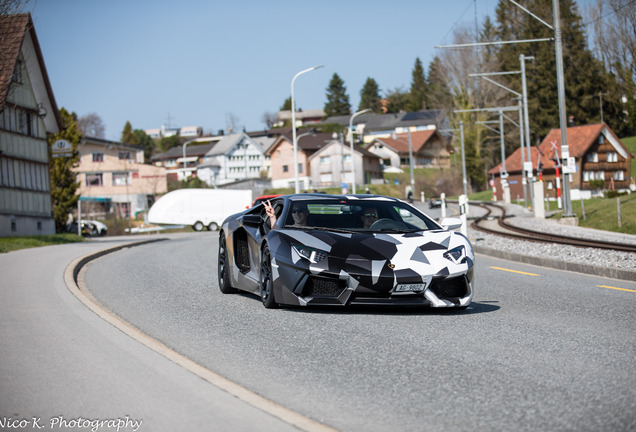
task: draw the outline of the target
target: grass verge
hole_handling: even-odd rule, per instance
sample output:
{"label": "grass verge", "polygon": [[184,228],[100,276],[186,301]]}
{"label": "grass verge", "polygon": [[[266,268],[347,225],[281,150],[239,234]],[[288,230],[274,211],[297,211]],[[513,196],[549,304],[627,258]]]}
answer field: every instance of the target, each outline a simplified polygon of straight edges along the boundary
{"label": "grass verge", "polygon": [[75,234],[66,233],[62,234],[37,236],[9,237],[0,238],[0,253],[4,253],[17,250],[51,245],[71,243],[84,241],[84,239]]}

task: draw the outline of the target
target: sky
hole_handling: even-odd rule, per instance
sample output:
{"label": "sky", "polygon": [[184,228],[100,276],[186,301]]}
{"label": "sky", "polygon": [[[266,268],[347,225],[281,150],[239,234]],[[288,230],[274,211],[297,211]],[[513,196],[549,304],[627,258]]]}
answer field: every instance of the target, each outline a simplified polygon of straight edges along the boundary
{"label": "sky", "polygon": [[265,130],[263,114],[277,112],[290,95],[292,77],[302,70],[319,65],[323,67],[299,76],[293,85],[296,107],[304,110],[324,108],[327,87],[335,72],[343,79],[353,111],[358,108],[361,90],[367,78],[374,78],[383,93],[399,88],[408,91],[416,58],[421,60],[425,70],[436,55],[441,55],[443,48],[434,47],[453,43],[453,31],[465,25],[474,29],[476,19],[480,24],[487,14],[493,19],[497,0],[407,0],[396,2],[381,0],[323,0],[319,2],[243,0],[101,0],[30,0],[26,7],[32,16],[57,104],[81,116],[95,112],[104,122],[106,139],[118,141],[127,120],[135,130],[168,127],[201,126],[207,134],[226,130],[232,117],[240,128],[249,131]]}

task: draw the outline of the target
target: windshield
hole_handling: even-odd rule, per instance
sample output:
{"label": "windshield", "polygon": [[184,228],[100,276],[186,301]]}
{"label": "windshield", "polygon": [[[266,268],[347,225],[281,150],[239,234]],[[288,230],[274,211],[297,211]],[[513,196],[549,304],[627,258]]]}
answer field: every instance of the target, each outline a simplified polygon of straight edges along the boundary
{"label": "windshield", "polygon": [[292,202],[287,211],[285,222],[285,228],[318,229],[349,232],[413,232],[441,228],[435,222],[405,203],[385,200],[344,200],[336,201],[305,200]]}

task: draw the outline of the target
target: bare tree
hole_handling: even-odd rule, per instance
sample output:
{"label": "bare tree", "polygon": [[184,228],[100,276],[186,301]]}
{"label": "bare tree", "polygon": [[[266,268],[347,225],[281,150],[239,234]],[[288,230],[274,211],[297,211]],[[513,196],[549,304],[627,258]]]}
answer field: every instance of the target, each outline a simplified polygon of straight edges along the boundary
{"label": "bare tree", "polygon": [[82,135],[89,136],[97,138],[105,138],[105,128],[101,119],[98,114],[94,113],[89,113],[89,114],[79,117],[78,122],[78,126]]}
{"label": "bare tree", "polygon": [[237,133],[242,126],[239,124],[240,120],[240,118],[232,113],[226,113],[226,130],[230,133]]}
{"label": "bare tree", "polygon": [[597,0],[596,5],[590,6],[589,14],[594,30],[594,42],[596,55],[606,66],[612,72],[616,73],[615,68],[621,66],[625,69],[631,71],[632,80],[636,82],[636,3],[632,0]]}
{"label": "bare tree", "polygon": [[22,13],[24,12],[26,6],[29,2],[29,0],[0,0],[0,15],[6,15]]}
{"label": "bare tree", "polygon": [[272,128],[273,126],[277,121],[277,117],[276,113],[269,112],[265,112],[262,117],[262,122],[265,123],[268,129]]}

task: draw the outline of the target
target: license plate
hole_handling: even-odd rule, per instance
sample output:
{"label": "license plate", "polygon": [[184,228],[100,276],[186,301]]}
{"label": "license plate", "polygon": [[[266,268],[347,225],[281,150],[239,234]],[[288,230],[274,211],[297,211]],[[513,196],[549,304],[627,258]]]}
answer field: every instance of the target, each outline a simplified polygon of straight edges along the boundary
{"label": "license plate", "polygon": [[418,283],[416,284],[398,284],[395,289],[395,292],[420,292],[425,290],[428,284],[424,283]]}

